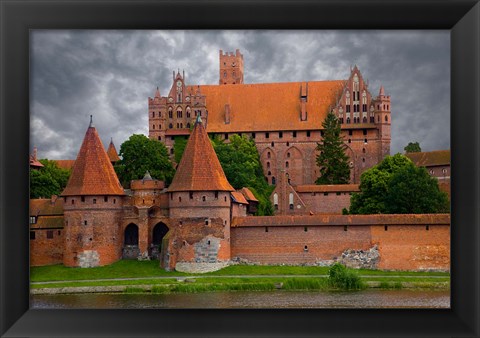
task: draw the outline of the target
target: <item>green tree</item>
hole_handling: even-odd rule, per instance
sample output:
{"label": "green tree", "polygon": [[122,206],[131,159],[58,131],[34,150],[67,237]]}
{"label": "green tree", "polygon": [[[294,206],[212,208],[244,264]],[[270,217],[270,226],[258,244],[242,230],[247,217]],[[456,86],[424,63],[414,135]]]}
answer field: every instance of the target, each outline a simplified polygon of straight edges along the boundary
{"label": "green tree", "polygon": [[446,193],[442,192],[439,188],[437,179],[430,176],[425,168],[408,165],[401,168],[394,174],[390,182],[388,191],[385,200],[386,213],[393,213],[402,214],[409,213],[430,213],[449,212],[449,201]]}
{"label": "green tree", "polygon": [[320,169],[320,177],[317,178],[316,183],[320,185],[327,184],[347,184],[350,180],[350,174],[349,159],[345,152],[346,147],[341,136],[341,127],[339,121],[333,113],[328,113],[325,119],[322,123],[323,129],[323,137],[322,142],[318,144],[316,149],[320,153],[317,155],[316,162]]}
{"label": "green tree", "polygon": [[126,141],[121,145],[119,154],[121,158],[114,167],[120,181],[125,188],[129,188],[131,180],[141,179],[148,170],[153,178],[161,180],[165,180],[167,184],[171,182],[174,174],[174,169],[169,159],[168,152],[165,146],[159,140],[150,139],[144,135],[134,134]]}
{"label": "green tree", "polygon": [[229,182],[235,189],[239,189],[243,187],[248,187],[259,201],[257,215],[273,215],[273,209],[269,197],[274,188],[266,183],[257,148],[253,140],[249,139],[245,136],[232,135],[227,143],[216,137],[212,141],[216,153],[222,167]]}
{"label": "green tree", "polygon": [[421,148],[418,142],[413,142],[415,143],[409,142],[407,146],[404,147],[405,152],[408,153],[421,152]]}
{"label": "green tree", "polygon": [[360,193],[354,193],[351,198],[351,205],[348,213],[353,214],[372,214],[395,213],[431,213],[444,212],[448,210],[448,199],[445,193],[440,191],[436,179],[430,177],[424,168],[417,168],[410,159],[400,153],[393,156],[387,156],[382,162],[366,171],[361,175]]}
{"label": "green tree", "polygon": [[37,170],[31,169],[30,172],[30,198],[49,198],[53,195],[58,195],[62,192],[66,185],[70,176],[71,171],[69,170],[60,168],[55,161],[53,161],[46,159],[41,159],[39,162],[45,166]]}
{"label": "green tree", "polygon": [[187,143],[188,141],[188,137],[182,136],[175,136],[174,141],[174,157],[175,161],[177,164],[181,162],[180,161],[181,159]]}

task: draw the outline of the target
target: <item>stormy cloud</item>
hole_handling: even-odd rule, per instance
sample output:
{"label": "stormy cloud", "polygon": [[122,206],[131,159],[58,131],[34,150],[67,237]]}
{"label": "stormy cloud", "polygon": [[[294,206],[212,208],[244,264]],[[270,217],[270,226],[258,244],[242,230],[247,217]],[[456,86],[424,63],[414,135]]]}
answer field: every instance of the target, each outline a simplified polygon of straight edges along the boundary
{"label": "stormy cloud", "polygon": [[105,146],[113,139],[117,149],[132,134],[148,134],[148,96],[152,97],[157,85],[162,95],[167,94],[172,82],[172,71],[185,71],[187,84],[218,84],[218,50],[231,51],[238,49],[244,54],[245,83],[258,83],[347,79],[352,66],[357,65],[364,77],[369,80],[370,92],[376,97],[381,84],[392,100],[392,154],[402,151],[407,142],[419,142],[424,151],[450,149],[450,36],[448,31],[170,31],[152,31],[38,30],[31,33],[30,57],[31,69],[30,91],[31,147],[37,146],[39,158],[60,159],[75,159],[91,116]]}

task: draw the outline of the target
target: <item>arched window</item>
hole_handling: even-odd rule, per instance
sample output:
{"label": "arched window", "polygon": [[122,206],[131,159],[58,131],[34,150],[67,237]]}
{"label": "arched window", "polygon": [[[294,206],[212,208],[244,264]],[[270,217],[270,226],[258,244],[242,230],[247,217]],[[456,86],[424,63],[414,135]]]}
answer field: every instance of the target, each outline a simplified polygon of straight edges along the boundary
{"label": "arched window", "polygon": [[278,194],[276,193],[275,192],[273,198],[274,202],[275,210],[278,210]]}
{"label": "arched window", "polygon": [[350,124],[351,120],[350,117],[347,117],[346,122],[347,120],[347,124]]}
{"label": "arched window", "polygon": [[189,122],[188,122],[186,126],[187,129],[190,129],[191,126]]}
{"label": "arched window", "polygon": [[290,158],[291,155],[289,151],[287,154],[287,158]]}
{"label": "arched window", "polygon": [[272,185],[275,185],[276,184],[276,180],[275,177],[272,176]]}
{"label": "arched window", "polygon": [[192,108],[188,107],[186,109],[186,117],[189,118],[191,117],[191,109]]}
{"label": "arched window", "polygon": [[171,122],[169,125],[170,130],[171,129],[173,128],[173,124]]}
{"label": "arched window", "polygon": [[290,193],[289,196],[289,206],[290,210],[293,210],[294,208],[294,200],[293,193]]}
{"label": "arched window", "polygon": [[289,168],[289,163],[290,162],[286,161],[285,166],[287,168]]}
{"label": "arched window", "polygon": [[177,118],[182,118],[183,116],[183,112],[181,108],[179,108],[181,107],[177,108]]}
{"label": "arched window", "polygon": [[271,175],[271,171],[268,171],[267,175],[270,176]]}
{"label": "arched window", "polygon": [[171,107],[170,106],[168,110],[169,118],[173,118],[173,108]]}
{"label": "arched window", "polygon": [[267,152],[267,158],[270,159],[271,157],[271,153],[269,152]]}
{"label": "arched window", "polygon": [[167,233],[168,233],[169,229],[164,223],[158,223],[153,229],[152,240],[152,244],[156,246],[161,246],[162,242],[162,240]]}
{"label": "arched window", "polygon": [[388,117],[389,116],[385,115],[385,122],[388,122]]}
{"label": "arched window", "polygon": [[267,162],[267,168],[270,168],[270,162]]}

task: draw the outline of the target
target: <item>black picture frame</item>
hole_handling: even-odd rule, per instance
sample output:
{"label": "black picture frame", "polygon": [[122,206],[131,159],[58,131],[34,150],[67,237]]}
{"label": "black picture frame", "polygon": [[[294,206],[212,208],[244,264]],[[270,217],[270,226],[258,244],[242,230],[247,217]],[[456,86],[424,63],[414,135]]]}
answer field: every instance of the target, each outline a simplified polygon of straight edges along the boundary
{"label": "black picture frame", "polygon": [[[236,336],[256,337],[269,336],[297,337],[306,336],[342,336],[381,337],[388,336],[479,337],[479,191],[479,159],[480,7],[477,1],[428,0],[412,1],[265,1],[132,1],[44,1],[0,0],[1,47],[0,138],[0,274],[0,334],[5,337],[77,337]],[[358,309],[338,310],[35,310],[29,310],[28,197],[29,109],[29,31],[33,29],[87,29],[95,29],[447,29],[451,31],[451,128],[452,192],[451,310],[362,310]]]}

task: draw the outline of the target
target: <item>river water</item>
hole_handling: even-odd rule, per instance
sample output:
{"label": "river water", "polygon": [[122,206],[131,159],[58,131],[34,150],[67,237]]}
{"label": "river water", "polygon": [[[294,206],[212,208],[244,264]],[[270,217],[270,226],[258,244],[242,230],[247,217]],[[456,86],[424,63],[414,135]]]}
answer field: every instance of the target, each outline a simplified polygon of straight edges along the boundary
{"label": "river water", "polygon": [[31,308],[40,309],[138,309],[173,308],[194,308],[198,309],[227,308],[450,308],[450,291],[412,290],[374,290],[370,289],[357,292],[345,292],[291,291],[280,290],[268,292],[220,292],[164,294],[106,294],[30,295]]}

